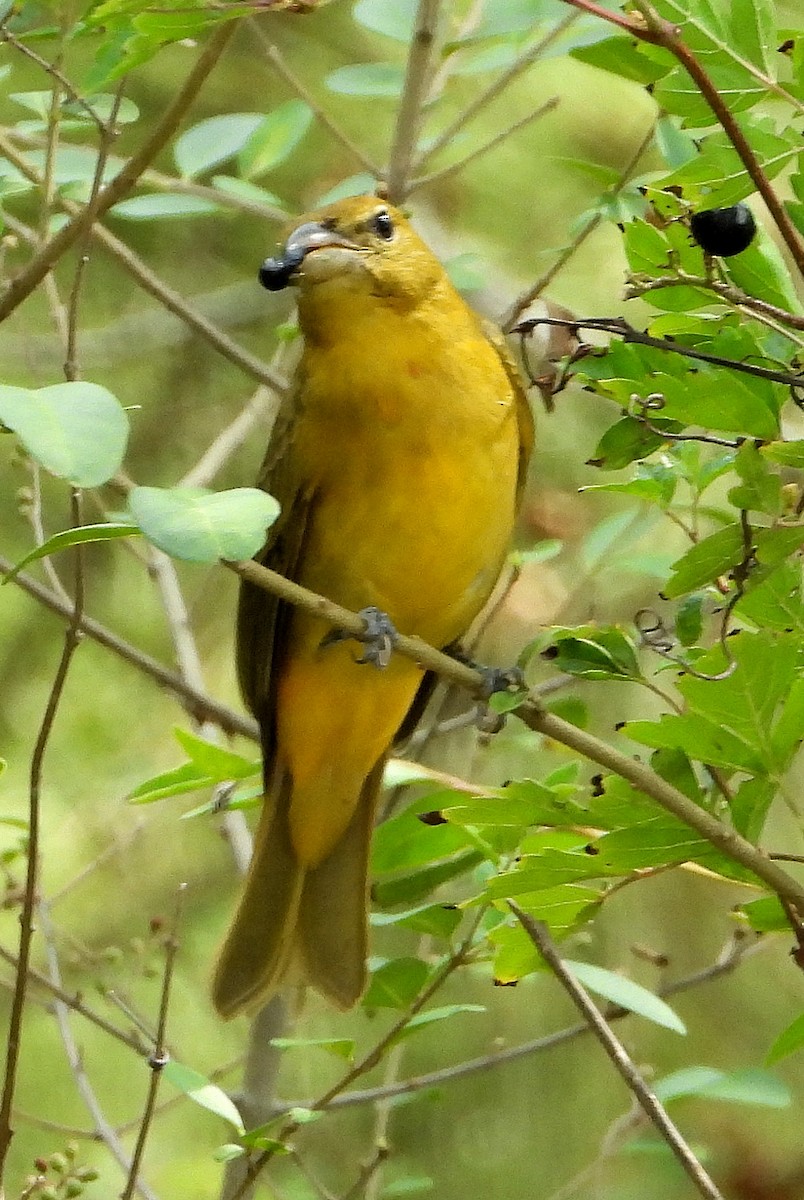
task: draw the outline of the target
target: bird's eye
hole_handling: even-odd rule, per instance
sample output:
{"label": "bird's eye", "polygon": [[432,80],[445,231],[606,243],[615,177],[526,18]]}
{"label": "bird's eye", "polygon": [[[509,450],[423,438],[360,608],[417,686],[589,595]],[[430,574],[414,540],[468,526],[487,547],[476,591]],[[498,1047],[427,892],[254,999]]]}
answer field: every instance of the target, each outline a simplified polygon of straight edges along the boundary
{"label": "bird's eye", "polygon": [[394,223],[389,213],[383,209],[374,216],[372,223],[372,228],[379,236],[385,240],[390,240],[394,235]]}

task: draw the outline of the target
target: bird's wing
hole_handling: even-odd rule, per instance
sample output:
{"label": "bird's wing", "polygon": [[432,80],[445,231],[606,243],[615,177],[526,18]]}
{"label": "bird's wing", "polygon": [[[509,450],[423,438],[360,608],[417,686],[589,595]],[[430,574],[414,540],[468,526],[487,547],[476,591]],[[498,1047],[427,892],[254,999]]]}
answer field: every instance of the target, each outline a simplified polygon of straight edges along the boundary
{"label": "bird's wing", "polygon": [[[273,681],[278,667],[276,650],[284,644],[287,623],[292,613],[292,606],[263,589],[245,580],[241,583],[237,622],[237,673],[242,693],[247,705],[257,719],[261,728],[266,778],[270,773],[274,749]],[[293,449],[298,408],[297,393],[284,401],[276,420],[257,482],[258,486],[275,497],[281,507],[280,516],[269,531],[266,543],[256,558],[263,565],[290,578],[295,578],[309,525],[314,493],[312,487],[306,487],[295,468]]]}
{"label": "bird's wing", "polygon": [[519,462],[517,492],[517,501],[521,499],[527,476],[528,465],[534,442],[534,421],[530,405],[523,385],[521,372],[502,332],[498,326],[491,321],[482,318],[481,325],[483,333],[497,353],[515,394],[519,432]]}

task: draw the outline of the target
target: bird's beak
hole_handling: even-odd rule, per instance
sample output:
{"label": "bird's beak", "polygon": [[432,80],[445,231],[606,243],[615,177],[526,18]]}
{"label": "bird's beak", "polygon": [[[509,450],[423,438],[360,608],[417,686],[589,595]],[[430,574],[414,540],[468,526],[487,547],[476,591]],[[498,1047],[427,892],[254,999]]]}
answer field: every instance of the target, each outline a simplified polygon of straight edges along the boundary
{"label": "bird's beak", "polygon": [[276,291],[285,289],[299,273],[308,256],[312,255],[311,264],[305,266],[304,274],[314,280],[322,280],[341,273],[353,265],[356,257],[360,255],[361,248],[342,234],[318,222],[306,222],[292,231],[287,240],[281,257],[272,257],[265,260],[259,272],[259,280],[268,290]]}
{"label": "bird's beak", "polygon": [[290,261],[297,261],[301,263],[310,252],[323,248],[336,247],[352,250],[359,248],[342,234],[317,222],[309,222],[303,224],[291,232],[285,246],[285,258]]}

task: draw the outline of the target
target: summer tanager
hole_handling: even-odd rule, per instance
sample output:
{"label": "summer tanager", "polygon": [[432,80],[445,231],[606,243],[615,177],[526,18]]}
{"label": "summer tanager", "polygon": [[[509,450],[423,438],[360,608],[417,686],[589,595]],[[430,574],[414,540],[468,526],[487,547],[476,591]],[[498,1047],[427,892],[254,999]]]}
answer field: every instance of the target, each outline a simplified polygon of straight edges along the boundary
{"label": "summer tanager", "polygon": [[[303,349],[296,386],[275,427],[259,481],[283,506],[260,561],[352,610],[380,608],[399,630],[446,648],[464,633],[490,595],[506,555],[532,439],[531,413],[501,334],[470,311],[438,261],[399,212],[374,196],[339,201],[300,222],[285,246],[286,280],[296,284]],[[266,1001],[286,979],[306,980],[342,1008],[356,1003],[366,983],[368,855],[384,762],[400,730],[408,731],[420,713],[430,683],[416,662],[395,653],[383,668],[360,661],[353,642],[335,639],[324,620],[293,608],[246,581],[241,590],[238,624],[238,670],[244,697],[262,729],[265,799],[243,897],[220,956],[214,982],[214,1004],[226,1018]]]}

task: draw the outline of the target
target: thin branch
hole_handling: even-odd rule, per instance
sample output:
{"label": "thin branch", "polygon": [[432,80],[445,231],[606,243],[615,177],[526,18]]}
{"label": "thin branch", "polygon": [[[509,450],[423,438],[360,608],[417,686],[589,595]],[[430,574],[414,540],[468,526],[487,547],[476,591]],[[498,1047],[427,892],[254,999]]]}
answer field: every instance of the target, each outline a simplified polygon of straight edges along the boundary
{"label": "thin branch", "polygon": [[264,386],[260,386],[232,422],[222,430],[199,459],[178,483],[179,487],[208,487],[222,468],[245,441],[257,424],[267,417],[274,417],[278,411],[277,394],[273,392],[271,400],[268,390]]}
{"label": "thin branch", "polygon": [[[500,1065],[530,1057],[589,1034],[589,1026],[585,1021],[506,1049],[502,1049],[450,1066],[441,1068],[391,1084],[347,1092],[334,1098],[329,1105],[330,1109],[359,1106],[435,1088],[471,1075],[495,1069]],[[731,973],[749,953],[767,948],[768,942],[757,940],[747,947],[743,939],[735,937],[728,942],[715,962],[709,966],[658,989],[658,994],[663,998],[686,991]],[[611,1005],[605,1011],[606,1021],[619,1020],[632,1014],[622,1007]],[[309,1107],[309,1100],[289,1100],[286,1107]]]}
{"label": "thin branch", "polygon": [[674,275],[655,277],[630,276],[625,292],[625,298],[629,299],[641,296],[653,290],[674,287],[695,287],[712,292],[729,302],[736,307],[770,317],[780,324],[804,331],[804,316],[792,313],[768,302],[750,295],[733,285],[710,277],[693,275],[678,269]]}
{"label": "thin branch", "polygon": [[729,139],[750,178],[765,202],[781,235],[800,271],[804,275],[804,245],[731,110],[702,66],[680,37],[678,26],[662,18],[646,0],[634,0],[643,21],[636,21],[603,8],[591,0],[564,0],[564,2],[618,26],[636,39],[665,48],[675,57],[688,73]]}
{"label": "thin branch", "polygon": [[142,174],[141,181],[159,191],[194,196],[211,202],[221,207],[266,220],[282,223],[289,221],[289,214],[282,209],[262,201],[223,190],[213,185],[200,184],[196,181],[168,175],[150,168]]}
{"label": "thin branch", "polygon": [[[65,1007],[79,1014],[113,1038],[142,1057],[148,1052],[136,1034],[130,1034],[116,1026],[86,1006],[79,994],[73,995],[29,965],[28,972],[29,981],[46,990]],[[19,958],[0,945],[0,958],[15,968],[19,968]]]}
{"label": "thin branch", "polygon": [[260,22],[251,18],[248,23],[250,30],[255,34],[267,58],[277,73],[289,87],[311,110],[318,121],[329,133],[364,169],[376,179],[380,173],[379,168],[333,119],[291,69],[278,47],[268,39]]}
{"label": "thin branch", "polygon": [[[96,1138],[105,1145],[124,1173],[129,1173],[130,1160],[117,1134],[105,1116],[84,1068],[82,1055],[73,1035],[69,1019],[69,1007],[59,998],[55,1000],[54,1009],[59,1032],[76,1088],[92,1118]],[[52,990],[61,990],[60,968],[56,952],[48,905],[43,901],[37,906],[44,939]],[[146,1184],[140,1183],[137,1190],[147,1200],[156,1200],[156,1196]]]}
{"label": "thin branch", "polygon": [[[602,222],[603,216],[598,212],[589,219],[561,252],[546,272],[515,299],[498,321],[505,331],[509,331],[523,312],[537,299],[574,255],[581,246]],[[643,156],[647,152],[655,133],[655,122],[652,122],[648,130],[636,148],[623,170],[617,182],[610,190],[608,194],[614,197],[627,184]]]}
{"label": "thin branch", "polygon": [[565,966],[546,926],[521,909],[515,902],[509,901],[509,906],[538,951],[580,1012],[639,1105],[664,1139],[700,1195],[707,1200],[724,1200],[721,1193],[696,1157],[661,1103],[645,1082],[621,1042],[615,1036],[604,1017],[594,1004],[586,991]]}
{"label": "thin branch", "polygon": [[415,163],[415,169],[420,171],[424,164],[453,141],[456,135],[481,111],[490,105],[509,85],[542,56],[545,50],[560,37],[579,19],[577,13],[570,13],[567,17],[563,18],[549,33],[535,43],[523,49],[511,64],[484,90],[477,95],[418,158]]}
{"label": "thin branch", "polygon": [[[180,674],[117,635],[93,618],[82,615],[79,624],[80,632],[108,649],[178,697],[192,717],[199,721],[212,721],[227,733],[239,733],[255,742],[259,742],[259,729],[254,720],[221,703],[201,689],[195,687]],[[45,587],[28,574],[20,573],[14,576],[14,583],[58,616],[70,620],[73,613],[72,606],[64,601],[53,591]],[[7,575],[15,568],[10,560],[0,555],[0,575]]]}
{"label": "thin branch", "polygon": [[423,106],[433,71],[434,53],[441,0],[419,0],[407,65],[403,91],[401,96],[385,182],[388,199],[393,203],[401,203],[407,194],[411,167],[422,121]]}
{"label": "thin branch", "polygon": [[512,135],[536,120],[555,110],[560,103],[560,98],[555,96],[540,105],[528,114],[514,122],[459,160],[424,176],[413,179],[409,186],[409,193],[447,178],[463,170],[476,160],[492,151]]}
{"label": "thin branch", "polygon": [[[28,845],[26,879],[21,913],[17,971],[9,1021],[9,1029],[2,1096],[0,1100],[0,1180],[13,1136],[11,1117],[21,1043],[22,1023],[33,935],[33,926],[37,895],[40,845],[41,786],[44,758],[61,700],[72,659],[80,640],[80,625],[84,601],[82,557],[79,549],[75,556],[74,609],[65,637],[62,651],[32,755],[30,772]],[[73,491],[71,505],[73,526],[81,524],[79,492]]]}
{"label": "thin branch", "polygon": [[[365,1056],[345,1073],[341,1078],[309,1107],[314,1111],[322,1111],[328,1108],[334,1099],[344,1091],[356,1080],[378,1065],[389,1048],[394,1044],[413,1016],[417,1014],[459,966],[463,964],[472,945],[478,928],[486,912],[486,907],[482,905],[475,913],[468,932],[454,950],[443,962],[409,1006],[407,1010]],[[274,1156],[275,1150],[266,1150],[250,1163],[242,1186],[226,1200],[244,1200],[249,1194],[250,1187],[263,1169]],[[280,1143],[286,1141],[296,1133],[300,1127],[299,1121],[289,1118],[276,1135],[276,1141]]]}
{"label": "thin branch", "polygon": [[[657,350],[676,353],[683,356],[779,383],[795,388],[804,386],[804,373],[796,374],[757,366],[753,364],[700,351],[669,338],[658,338],[637,329],[622,318],[554,318],[546,316],[526,319],[511,331],[526,335],[539,325],[561,326],[577,333],[585,329],[606,332],[619,336],[627,343],[643,345]],[[743,438],[736,440],[719,440],[714,444],[740,445],[747,439]],[[701,441],[699,435],[668,435],[668,439],[690,438]],[[666,431],[652,430],[663,435]]]}
{"label": "thin branch", "polygon": [[[737,832],[702,808],[644,764],[544,709],[537,696],[531,693],[512,711],[530,728],[572,749],[589,760],[612,770],[691,828],[729,857],[745,866],[799,912],[804,913],[804,887]],[[365,633],[365,623],[360,616],[250,560],[222,564],[256,585],[313,614],[359,639]],[[467,689],[472,695],[481,696],[484,681],[482,674],[466,666],[417,638],[399,635],[394,648],[406,657]]]}
{"label": "thin branch", "polygon": [[170,1058],[165,1044],[171,987],[175,962],[179,947],[178,935],[181,919],[186,884],[182,884],[179,889],[172,925],[165,946],[166,953],[154,1049],[149,1061],[151,1071],[148,1093],[132,1158],[128,1178],[120,1200],[131,1200],[136,1190],[140,1190],[139,1172],[149,1131],[156,1107],[156,1101],[163,1070]]}
{"label": "thin branch", "polygon": [[[281,394],[287,390],[287,381],[266,363],[236,342],[217,325],[157,276],[135,252],[102,225],[94,224],[91,229],[91,236],[114,256],[137,282],[141,288],[213,346],[219,353],[260,383]],[[0,133],[0,150],[35,186],[41,186],[42,179],[4,134]],[[56,201],[63,211],[75,216],[84,210],[63,196],[57,196]]]}
{"label": "thin branch", "polygon": [[184,85],[146,142],[128,161],[119,172],[98,194],[95,205],[84,207],[48,241],[20,274],[8,284],[0,300],[0,322],[11,314],[34,290],[55,264],[93,222],[98,219],[133,188],[142,174],[176,131],[232,35],[237,22],[224,22],[215,29],[188,76]]}
{"label": "thin branch", "polygon": [[59,86],[75,105],[81,108],[97,127],[99,132],[103,134],[106,128],[103,122],[93,108],[76,90],[68,78],[54,64],[49,62],[19,39],[18,40],[3,22],[0,26],[0,42],[5,42],[16,51],[26,57],[57,82]]}

